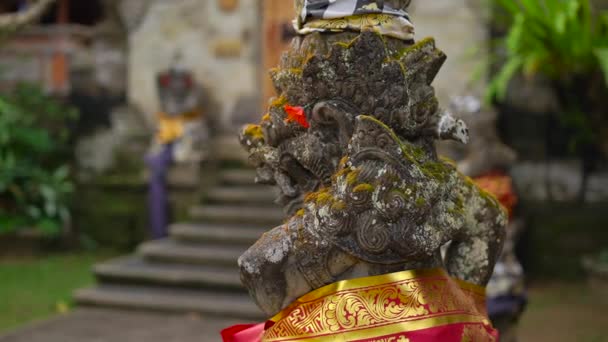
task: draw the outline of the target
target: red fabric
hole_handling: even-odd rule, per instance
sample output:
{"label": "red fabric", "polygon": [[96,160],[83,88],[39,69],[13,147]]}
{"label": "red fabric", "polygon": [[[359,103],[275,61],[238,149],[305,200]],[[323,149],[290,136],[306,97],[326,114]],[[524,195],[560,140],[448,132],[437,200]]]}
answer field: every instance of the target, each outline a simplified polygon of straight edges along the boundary
{"label": "red fabric", "polygon": [[[460,342],[465,340],[479,342],[497,342],[499,337],[498,332],[489,325],[479,324],[451,324],[443,326],[404,333],[400,333],[367,339],[353,340],[353,342],[375,342],[379,341],[406,342]],[[237,325],[224,329],[221,333],[224,342],[261,342],[267,323],[259,324],[245,324]]]}
{"label": "red fabric", "polygon": [[265,330],[265,323],[258,324],[246,324],[236,325],[225,329],[221,331],[221,335],[224,342],[260,342]]}
{"label": "red fabric", "polygon": [[512,178],[504,172],[495,170],[474,178],[475,183],[484,190],[494,195],[499,201],[508,211],[510,219],[512,217],[514,208],[518,201],[518,198],[513,187]]}
{"label": "red fabric", "polygon": [[395,342],[459,342],[463,341],[486,342],[494,342],[498,341],[498,332],[490,327],[482,324],[451,324],[449,325],[426,329],[409,332],[400,333],[367,339],[355,340],[351,342],[376,342],[380,341]]}

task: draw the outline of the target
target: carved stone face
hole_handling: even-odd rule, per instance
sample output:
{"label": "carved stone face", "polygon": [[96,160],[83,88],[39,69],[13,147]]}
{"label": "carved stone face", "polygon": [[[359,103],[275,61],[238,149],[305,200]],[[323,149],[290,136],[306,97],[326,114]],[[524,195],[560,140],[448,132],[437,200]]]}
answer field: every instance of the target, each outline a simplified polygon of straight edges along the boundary
{"label": "carved stone face", "polygon": [[[439,196],[439,189],[433,176],[451,172],[445,165],[431,161],[433,153],[422,144],[416,144],[400,140],[391,130],[379,121],[369,116],[359,116],[356,120],[355,129],[348,150],[348,157],[342,160],[331,187],[307,197],[305,205],[306,210],[304,226],[314,230],[313,234],[325,237],[335,237],[333,243],[349,254],[371,263],[389,264],[430,257],[424,249],[417,248],[421,243],[410,230],[425,224],[425,219]],[[435,174],[429,173],[432,168]]]}
{"label": "carved stone face", "polygon": [[287,213],[292,214],[301,208],[305,194],[316,191],[323,186],[328,186],[352,135],[353,122],[356,115],[356,110],[344,101],[325,101],[316,104],[307,114],[311,129],[305,130],[296,123],[285,121],[285,110],[281,107],[273,107],[258,128],[260,132],[264,137],[264,141],[257,140],[250,134],[245,133],[241,137],[242,144],[249,147],[250,159],[258,170],[258,182],[277,185],[280,191],[278,202],[285,207]]}
{"label": "carved stone face", "polygon": [[157,79],[158,88],[162,111],[171,116],[181,115],[193,110],[198,105],[198,96],[193,77],[189,72],[172,69],[159,75]]}
{"label": "carved stone face", "polygon": [[[332,176],[338,168],[340,159],[345,156],[353,133],[354,120],[358,115],[367,114],[392,127],[396,135],[410,141],[431,141],[435,138],[466,140],[466,128],[462,122],[452,118],[439,108],[431,83],[446,57],[436,48],[432,40],[421,41],[413,46],[409,43],[395,40],[386,41],[377,35],[369,32],[360,34],[343,33],[339,37],[352,37],[352,43],[347,45],[342,42],[331,43],[331,36],[308,35],[304,38],[298,37],[294,39],[289,54],[283,57],[281,67],[273,70],[272,77],[280,97],[272,102],[260,125],[250,127],[241,135],[241,141],[250,153],[250,159],[258,171],[258,182],[277,185],[281,193],[278,203],[284,205],[287,213],[292,214],[301,207],[304,195],[330,185]],[[285,105],[302,107],[311,127],[305,127],[288,119]],[[372,133],[363,133],[361,140]]]}

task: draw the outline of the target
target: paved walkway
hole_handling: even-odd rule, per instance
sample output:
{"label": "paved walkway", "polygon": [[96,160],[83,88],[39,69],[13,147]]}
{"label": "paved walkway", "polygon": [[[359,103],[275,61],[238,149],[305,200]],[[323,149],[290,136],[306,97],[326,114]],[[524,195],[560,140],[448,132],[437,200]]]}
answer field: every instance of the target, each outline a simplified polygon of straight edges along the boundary
{"label": "paved walkway", "polygon": [[31,325],[4,336],[0,336],[0,342],[196,342],[214,342],[221,341],[219,331],[228,326],[242,322],[207,318],[195,315],[176,315],[104,309],[94,309],[82,308],[63,316]]}

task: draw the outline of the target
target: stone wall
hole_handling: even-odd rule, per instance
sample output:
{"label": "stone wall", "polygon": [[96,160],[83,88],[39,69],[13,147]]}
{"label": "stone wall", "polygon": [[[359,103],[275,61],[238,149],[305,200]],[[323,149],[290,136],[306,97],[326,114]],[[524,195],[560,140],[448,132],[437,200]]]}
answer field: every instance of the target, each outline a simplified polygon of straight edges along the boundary
{"label": "stone wall", "polygon": [[450,97],[455,95],[472,92],[479,95],[483,87],[484,77],[476,85],[472,82],[476,72],[481,69],[488,56],[485,45],[489,31],[485,17],[484,2],[479,0],[434,0],[432,1],[413,1],[410,10],[416,29],[416,36],[418,40],[427,37],[435,37],[438,47],[447,54],[448,59],[434,83],[441,104],[445,106]]}
{"label": "stone wall", "polygon": [[176,53],[180,53],[182,57],[182,64],[194,72],[197,80],[217,106],[208,108],[210,116],[224,128],[229,127],[233,121],[244,121],[237,116],[250,113],[235,113],[235,107],[239,107],[245,101],[251,101],[254,113],[258,107],[259,96],[257,71],[259,38],[258,27],[258,0],[239,0],[233,10],[221,9],[221,0],[155,0],[151,0],[141,24],[130,35],[129,80],[128,95],[129,101],[145,113],[151,125],[159,105],[155,85],[155,76],[157,72],[168,67]]}

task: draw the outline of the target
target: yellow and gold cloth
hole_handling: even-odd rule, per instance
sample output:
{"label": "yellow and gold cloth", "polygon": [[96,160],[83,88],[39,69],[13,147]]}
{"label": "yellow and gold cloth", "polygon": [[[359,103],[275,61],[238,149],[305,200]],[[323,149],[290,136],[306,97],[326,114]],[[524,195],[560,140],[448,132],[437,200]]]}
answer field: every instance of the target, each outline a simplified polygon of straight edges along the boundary
{"label": "yellow and gold cloth", "polygon": [[194,110],[180,115],[168,115],[162,112],[158,114],[158,129],[156,139],[160,144],[167,144],[176,141],[185,135],[185,126],[189,123],[200,119],[202,115],[201,111],[198,110]]}
{"label": "yellow and gold cloth", "polygon": [[492,327],[487,317],[485,306],[485,288],[453,279],[442,269],[409,271],[337,282],[314,291],[300,298],[266,324],[266,329],[261,340],[267,342],[309,341],[424,342],[435,341],[450,342],[473,341],[477,342],[497,341],[497,333]]}
{"label": "yellow and gold cloth", "polygon": [[381,342],[498,342],[498,333],[491,325],[487,317],[485,306],[485,288],[451,278],[442,268],[430,270],[415,270],[337,282],[311,292],[300,298],[268,322],[256,325],[238,325],[222,330],[223,342],[286,342],[290,341]]}

